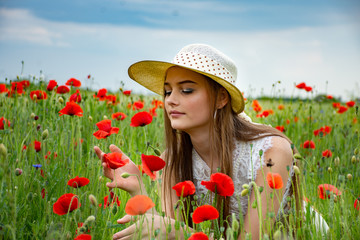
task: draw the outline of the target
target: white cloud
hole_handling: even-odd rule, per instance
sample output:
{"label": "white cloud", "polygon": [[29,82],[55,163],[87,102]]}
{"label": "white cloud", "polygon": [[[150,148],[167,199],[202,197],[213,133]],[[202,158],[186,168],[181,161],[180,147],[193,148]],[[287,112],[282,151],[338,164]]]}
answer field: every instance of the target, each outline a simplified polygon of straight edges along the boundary
{"label": "white cloud", "polygon": [[[85,76],[89,73],[96,77],[97,82],[95,88],[104,87],[115,90],[119,87],[119,81],[125,81],[128,88],[139,88],[137,84],[129,80],[127,73],[127,67],[134,62],[147,59],[171,60],[179,49],[189,43],[202,42],[215,46],[235,60],[239,67],[239,88],[247,94],[259,94],[263,88],[266,94],[270,94],[273,82],[282,81],[278,88],[285,88],[287,95],[292,94],[294,83],[304,81],[315,87],[316,91],[324,93],[328,81],[328,93],[344,96],[350,92],[356,93],[354,89],[360,75],[360,55],[357,30],[351,25],[338,25],[323,27],[302,27],[284,30],[270,31],[242,31],[238,29],[231,31],[197,31],[154,29],[126,26],[119,26],[107,24],[83,24],[68,22],[57,22],[40,19],[28,11],[20,9],[2,9],[0,11],[0,43],[5,46],[0,57],[0,75],[13,76],[18,72],[18,59],[27,59],[29,71],[36,72],[42,69],[52,78],[65,80],[75,75]],[[25,50],[18,46],[29,45]]]}

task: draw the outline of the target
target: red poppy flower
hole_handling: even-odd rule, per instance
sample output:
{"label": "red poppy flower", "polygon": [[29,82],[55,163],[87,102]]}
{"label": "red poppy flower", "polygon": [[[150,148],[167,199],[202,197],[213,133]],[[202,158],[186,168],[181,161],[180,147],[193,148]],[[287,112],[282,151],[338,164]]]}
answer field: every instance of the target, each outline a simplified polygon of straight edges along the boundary
{"label": "red poppy flower", "polygon": [[202,181],[201,184],[203,185],[209,190],[218,194],[222,196],[232,196],[234,192],[234,185],[233,181],[228,175],[221,173],[215,173],[210,176],[210,181]]}
{"label": "red poppy flower", "polygon": [[307,86],[306,85],[305,90],[308,92],[312,91],[312,87],[311,86]]}
{"label": "red poppy flower", "polygon": [[354,203],[354,207],[356,210],[360,210],[360,195],[355,201]]}
{"label": "red poppy flower", "polygon": [[131,94],[131,90],[126,90],[122,92],[124,93],[123,94],[127,96],[130,96]]}
{"label": "red poppy flower", "polygon": [[283,187],[283,183],[281,175],[277,173],[273,173],[269,172],[267,175],[267,182],[270,188],[275,189],[281,189]]}
{"label": "red poppy flower", "polygon": [[344,106],[340,106],[337,112],[338,113],[342,114],[343,113],[347,111],[348,109],[348,108]]}
{"label": "red poppy flower", "polygon": [[143,195],[136,195],[128,200],[125,207],[125,212],[129,215],[135,216],[136,215],[141,215],[145,214],[148,210],[155,206],[155,205],[151,199],[147,196]]}
{"label": "red poppy flower", "polygon": [[71,212],[80,207],[81,205],[79,202],[78,196],[74,194],[70,193],[69,193],[62,195],[53,205],[53,212],[56,214],[60,215],[64,215],[68,213],[69,212]]}
{"label": "red poppy flower", "polygon": [[143,111],[144,112],[139,112],[134,115],[131,119],[131,123],[130,126],[135,127],[142,127],[147,125],[151,123],[153,118],[152,117],[150,113]]}
{"label": "red poppy flower", "polygon": [[57,85],[57,82],[54,80],[50,80],[48,84],[47,89],[48,91],[52,91]]}
{"label": "red poppy flower", "polygon": [[158,116],[157,115],[156,111],[157,107],[154,107],[149,109],[149,113],[154,117]]}
{"label": "red poppy flower", "polygon": [[112,103],[114,106],[117,102],[116,99],[118,98],[114,95],[107,95],[106,97],[105,95],[105,99],[109,102],[107,103]]}
{"label": "red poppy flower", "polygon": [[187,197],[187,196],[195,194],[195,190],[196,191],[194,183],[191,181],[186,181],[178,183],[171,188],[176,191],[176,195],[179,197]]}
{"label": "red poppy flower", "polygon": [[6,86],[6,84],[0,84],[0,93],[5,93],[9,92],[9,91]]}
{"label": "red poppy flower", "polygon": [[41,142],[40,141],[36,141],[35,139],[34,144],[34,148],[36,152],[42,151],[41,150]]}
{"label": "red poppy flower", "polygon": [[158,107],[163,108],[163,102],[160,100],[154,99],[151,103],[154,107]]}
{"label": "red poppy flower", "polygon": [[334,98],[332,97],[334,96],[330,95],[325,96],[328,98],[326,99],[330,99],[330,100]]}
{"label": "red poppy flower", "polygon": [[[104,209],[110,206],[112,207],[116,202],[117,207],[118,205],[119,207],[121,203],[117,195],[116,197],[113,192],[110,192],[110,199],[109,201],[109,197],[108,195],[104,197]],[[103,204],[99,204],[99,207],[103,206],[101,205]]]}
{"label": "red poppy flower", "polygon": [[20,82],[23,86],[24,88],[28,88],[30,85],[30,81],[28,80],[24,80]]}
{"label": "red poppy flower", "polygon": [[278,106],[278,110],[282,110],[286,107],[282,104],[279,104]]}
{"label": "red poppy flower", "polygon": [[253,100],[252,105],[254,111],[256,112],[260,112],[262,109],[261,105],[259,104],[258,100]]}
{"label": "red poppy flower", "polygon": [[318,186],[318,190],[319,198],[324,199],[330,199],[331,195],[332,194],[333,194],[340,197],[341,195],[341,191],[338,190],[335,186],[328,184],[322,184]]}
{"label": "red poppy flower", "polygon": [[132,105],[132,109],[135,110],[139,110],[143,108],[144,107],[144,103],[141,101],[138,101],[134,102],[131,106],[130,104],[130,108]]}
{"label": "red poppy flower", "polygon": [[192,218],[193,222],[196,224],[209,220],[213,220],[218,218],[219,217],[219,213],[217,209],[214,207],[210,205],[204,205],[195,209],[193,213]]}
{"label": "red poppy flower", "polygon": [[63,85],[62,85],[58,87],[56,93],[59,94],[64,94],[69,92],[70,90],[67,86]]}
{"label": "red poppy flower", "polygon": [[98,139],[104,139],[113,134],[117,134],[119,132],[119,128],[111,126],[111,120],[109,119],[105,119],[107,120],[103,120],[97,123],[96,124],[99,130],[92,134]]}
{"label": "red poppy flower", "polygon": [[118,113],[113,113],[112,115],[112,119],[120,120],[124,120],[127,116],[126,114],[121,112],[116,112]]}
{"label": "red poppy flower", "polygon": [[332,104],[333,108],[337,108],[336,109],[340,107],[341,105],[341,104],[337,102],[333,102]]}
{"label": "red poppy flower", "polygon": [[332,154],[331,150],[327,149],[326,150],[322,152],[322,156],[328,158],[332,156]]}
{"label": "red poppy flower", "polygon": [[353,107],[355,105],[355,101],[349,101],[345,103],[347,104],[346,105],[349,107]]}
{"label": "red poppy flower", "polygon": [[59,111],[59,116],[66,115],[74,116],[75,115],[81,117],[83,116],[83,111],[81,107],[77,104],[74,102],[67,102],[65,107]]}
{"label": "red poppy flower", "polygon": [[301,89],[305,89],[306,85],[304,82],[302,82],[298,84],[297,83],[296,88]]}
{"label": "red poppy flower", "polygon": [[79,89],[77,89],[75,93],[70,96],[69,101],[80,103],[81,101],[81,97]]}
{"label": "red poppy flower", "polygon": [[101,101],[107,100],[106,99],[107,89],[103,88],[101,89],[99,89],[97,94],[93,96],[95,97],[93,98],[98,98],[100,102]]}
{"label": "red poppy flower", "polygon": [[81,234],[77,236],[74,240],[91,240],[92,238],[92,236],[88,234]]}
{"label": "red poppy flower", "polygon": [[9,121],[3,117],[1,117],[0,120],[0,130],[4,130],[5,125],[8,125],[9,128],[11,124],[10,121]]}
{"label": "red poppy flower", "polygon": [[30,97],[33,101],[34,99],[34,95],[36,95],[36,99],[39,100],[47,99],[47,93],[41,90],[34,90],[36,91],[31,91],[30,93]]}
{"label": "red poppy flower", "polygon": [[80,177],[76,176],[75,178],[69,180],[67,184],[72,187],[75,188],[79,188],[86,185],[90,183],[89,179],[84,177]]}
{"label": "red poppy flower", "polygon": [[116,169],[125,165],[128,163],[129,163],[129,159],[125,158],[126,159],[122,159],[123,157],[121,153],[117,152],[112,152],[114,153],[109,153],[104,155],[104,161],[107,165],[107,167],[112,169]]}
{"label": "red poppy flower", "polygon": [[276,126],[275,128],[280,131],[282,132],[286,131],[285,130],[284,126]]}
{"label": "red poppy flower", "polygon": [[157,171],[161,170],[165,165],[165,161],[159,157],[158,156],[150,155],[146,155],[142,154],[141,156],[142,164],[142,170],[153,180],[157,179],[156,178],[156,176],[154,172]]}
{"label": "red poppy flower", "polygon": [[67,80],[66,85],[69,86],[77,87],[81,87],[81,82],[77,79],[73,78],[69,78],[71,79]]}
{"label": "red poppy flower", "polygon": [[21,82],[12,82],[11,85],[11,90],[10,95],[14,95],[12,94],[17,93],[19,95],[24,94],[23,87],[23,86]]}
{"label": "red poppy flower", "polygon": [[41,192],[41,196],[43,200],[44,199],[46,195],[46,190],[43,188]]}
{"label": "red poppy flower", "polygon": [[311,140],[306,140],[303,145],[303,148],[307,148],[308,150],[308,148],[315,149],[315,143]]}
{"label": "red poppy flower", "polygon": [[207,240],[209,239],[207,235],[205,233],[201,232],[197,232],[197,233],[192,234],[188,240]]}

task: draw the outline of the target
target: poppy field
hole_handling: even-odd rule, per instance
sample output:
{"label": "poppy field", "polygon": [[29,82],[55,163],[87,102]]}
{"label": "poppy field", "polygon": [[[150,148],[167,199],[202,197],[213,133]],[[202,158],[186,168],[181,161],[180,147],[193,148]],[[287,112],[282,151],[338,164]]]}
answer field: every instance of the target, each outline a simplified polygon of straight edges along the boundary
{"label": "poppy field", "polygon": [[[141,232],[148,227],[145,212],[156,212],[163,218],[159,187],[162,181],[155,177],[160,174],[166,163],[158,157],[164,150],[163,102],[160,96],[135,94],[129,89],[111,92],[103,88],[92,91],[82,87],[82,82],[89,81],[90,76],[80,80],[71,77],[64,85],[58,85],[56,80],[43,81],[39,78],[6,80],[0,83],[0,196],[0,239],[112,239],[113,234],[135,223],[137,231]],[[306,99],[264,98],[253,99],[247,97],[245,110],[253,121],[270,125],[283,132],[292,140],[299,153],[294,157],[303,166],[295,173],[301,176],[301,187],[304,193],[304,200],[323,216],[330,229],[325,233],[316,230],[313,215],[308,211],[296,236],[308,239],[360,239],[360,135],[359,98],[344,103],[329,95],[313,96],[311,87],[302,82],[289,90],[309,92]],[[195,230],[182,232],[184,239],[205,239],[209,237],[233,239],[240,234],[242,222],[234,220],[227,230],[218,222],[219,212],[211,205],[187,201],[187,197],[196,193],[191,180],[174,185],[173,189],[183,201],[196,207],[192,215]],[[120,168],[130,163],[119,153],[113,153],[108,149],[111,144],[118,146],[138,166],[147,194],[131,197],[127,192],[115,188],[111,190],[105,185],[111,181],[104,177],[101,163],[94,151],[94,146],[98,146],[105,152],[104,161],[110,170]],[[274,172],[264,183],[275,189],[284,189],[285,184]],[[218,180],[230,177],[215,173],[210,180],[202,182],[210,192]],[[133,216],[133,222],[119,225],[116,220],[127,214]],[[263,239],[280,239],[277,229],[267,234],[262,234]],[[173,227],[177,231],[186,224],[178,218]],[[154,230],[148,239],[159,239],[161,235],[158,230]],[[174,230],[168,222],[164,220],[165,232]],[[234,194],[248,196],[248,186],[244,186],[243,192]],[[223,196],[231,196],[234,192],[226,188]],[[123,173],[122,178],[132,177],[132,173]],[[263,218],[274,218],[273,212]],[[250,202],[249,207],[259,207]],[[251,239],[251,235],[247,234],[245,239]]]}

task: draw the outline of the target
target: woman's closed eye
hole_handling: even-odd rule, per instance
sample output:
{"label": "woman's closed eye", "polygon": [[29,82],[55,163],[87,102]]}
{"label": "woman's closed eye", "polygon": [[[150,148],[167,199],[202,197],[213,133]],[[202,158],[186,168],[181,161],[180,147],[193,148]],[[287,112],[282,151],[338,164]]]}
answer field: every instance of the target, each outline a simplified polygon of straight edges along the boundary
{"label": "woman's closed eye", "polygon": [[[181,92],[181,93],[186,94],[191,94],[194,90],[195,89],[187,88],[186,89],[182,89]],[[171,95],[172,91],[168,90],[164,90],[164,96],[166,97]]]}

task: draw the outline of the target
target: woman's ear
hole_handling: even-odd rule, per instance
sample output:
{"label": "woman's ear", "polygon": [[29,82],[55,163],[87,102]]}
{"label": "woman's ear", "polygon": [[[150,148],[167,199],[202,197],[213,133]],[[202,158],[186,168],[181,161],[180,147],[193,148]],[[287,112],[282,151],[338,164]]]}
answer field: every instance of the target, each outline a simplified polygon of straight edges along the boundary
{"label": "woman's ear", "polygon": [[217,97],[217,101],[216,105],[217,109],[220,109],[224,107],[229,101],[229,95],[226,89],[225,88],[221,88],[218,93]]}

